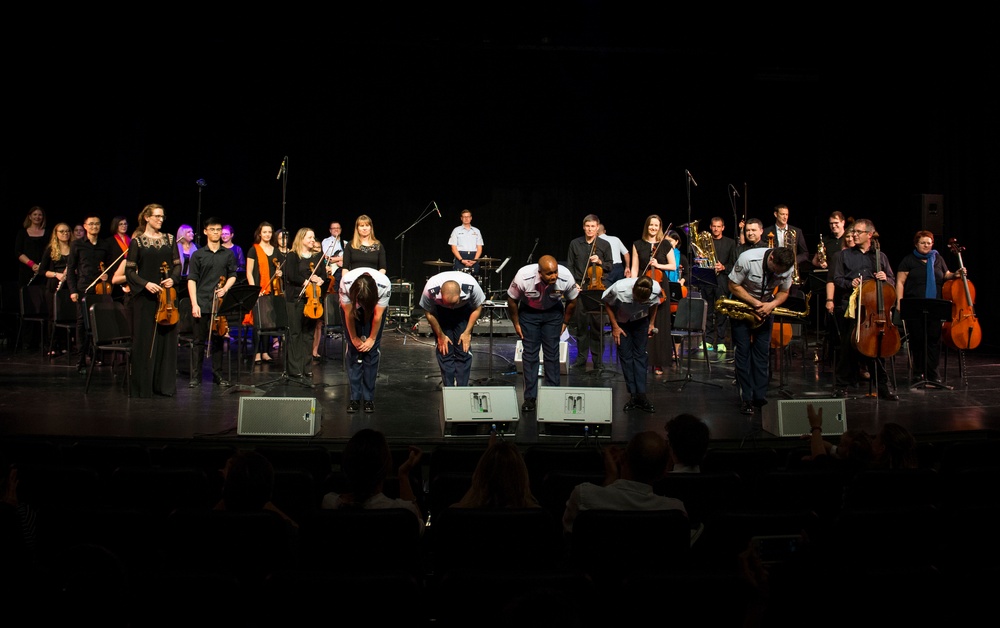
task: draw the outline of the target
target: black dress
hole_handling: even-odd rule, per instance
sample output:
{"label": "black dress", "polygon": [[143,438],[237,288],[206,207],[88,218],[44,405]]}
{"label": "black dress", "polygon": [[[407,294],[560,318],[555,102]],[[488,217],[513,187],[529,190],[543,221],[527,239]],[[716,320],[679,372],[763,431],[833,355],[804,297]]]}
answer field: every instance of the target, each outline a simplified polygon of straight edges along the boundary
{"label": "black dress", "polygon": [[179,299],[187,294],[186,285],[182,286],[180,280],[180,257],[172,235],[164,233],[153,239],[144,234],[133,238],[128,250],[125,273],[131,292],[133,339],[131,382],[131,393],[133,397],[148,398],[154,394],[172,396],[176,393],[178,325],[161,325],[156,322],[156,314],[159,307],[159,298],[144,288],[148,282],[159,283],[162,278],[161,265],[166,263]]}
{"label": "black dress", "polygon": [[[673,355],[673,345],[670,332],[671,326],[671,318],[669,292],[669,282],[666,278],[670,271],[662,271],[665,279],[659,284],[666,297],[659,307],[653,324],[658,330],[657,334],[653,336],[648,344],[649,364],[652,368],[661,368],[672,363]],[[672,249],[670,242],[665,239],[660,241],[659,246],[639,238],[633,244],[638,262],[638,269],[640,276],[644,273],[652,255],[653,247],[656,246],[655,258],[658,264],[667,264],[669,253]]]}

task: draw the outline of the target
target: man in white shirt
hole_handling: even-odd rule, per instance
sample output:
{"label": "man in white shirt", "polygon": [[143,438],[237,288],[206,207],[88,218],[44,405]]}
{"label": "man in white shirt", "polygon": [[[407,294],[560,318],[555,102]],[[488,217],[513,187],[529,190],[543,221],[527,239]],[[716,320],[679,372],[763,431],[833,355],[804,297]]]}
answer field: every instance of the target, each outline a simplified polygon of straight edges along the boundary
{"label": "man in white shirt", "polygon": [[560,338],[575,310],[580,291],[569,269],[559,264],[552,255],[543,255],[536,264],[528,264],[519,269],[508,288],[508,315],[516,333],[523,343],[522,360],[524,384],[524,401],[521,407],[522,412],[533,412],[536,408],[538,381],[539,347],[543,351],[545,384],[551,386],[558,386],[560,382],[560,370],[559,347]]}
{"label": "man in white shirt", "polygon": [[472,215],[470,210],[464,209],[461,213],[462,224],[454,229],[449,238],[448,243],[451,247],[453,258],[453,270],[469,273],[477,276],[480,272],[478,260],[482,255],[484,243],[480,229],[471,226]]}
{"label": "man in white shirt", "polygon": [[598,228],[598,237],[604,239],[611,245],[612,257],[612,267],[608,277],[605,279],[609,285],[630,275],[630,251],[618,237],[606,234],[606,230],[604,225],[600,224]]}
{"label": "man in white shirt", "polygon": [[334,278],[333,286],[335,291],[338,289],[341,276],[343,251],[343,243],[341,239],[341,226],[339,222],[334,221],[330,223],[330,236],[322,240],[322,249],[325,261],[328,268],[328,275]]}

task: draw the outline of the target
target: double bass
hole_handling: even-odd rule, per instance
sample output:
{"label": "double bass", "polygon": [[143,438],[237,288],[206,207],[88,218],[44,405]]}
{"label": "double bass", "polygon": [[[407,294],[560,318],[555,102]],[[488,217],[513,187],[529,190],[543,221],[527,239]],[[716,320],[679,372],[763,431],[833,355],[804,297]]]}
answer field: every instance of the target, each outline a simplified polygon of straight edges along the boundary
{"label": "double bass", "polygon": [[[952,315],[952,320],[942,324],[942,332],[945,343],[949,346],[958,350],[973,349],[977,348],[981,341],[982,334],[974,308],[975,291],[974,287],[963,271],[960,279],[952,279],[945,282],[942,288],[943,297],[953,302]],[[960,270],[964,268],[961,251],[965,248],[959,246],[955,238],[950,238],[949,247],[958,257]]]}
{"label": "double bass", "polygon": [[[895,355],[901,349],[901,338],[888,309],[891,305],[896,303],[896,292],[894,286],[885,281],[874,278],[862,281],[858,302],[858,310],[856,314],[856,330],[852,337],[852,343],[861,354],[871,358],[883,358]],[[876,274],[881,272],[881,254],[878,242],[873,233],[872,239],[875,251],[876,267]]]}

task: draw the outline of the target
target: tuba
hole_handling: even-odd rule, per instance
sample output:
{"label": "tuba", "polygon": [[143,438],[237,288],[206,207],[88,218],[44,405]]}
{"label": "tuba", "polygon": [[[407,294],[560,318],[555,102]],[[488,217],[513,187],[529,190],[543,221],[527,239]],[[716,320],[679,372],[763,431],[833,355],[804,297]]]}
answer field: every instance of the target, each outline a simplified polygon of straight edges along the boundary
{"label": "tuba", "polygon": [[[726,315],[733,319],[744,320],[752,323],[754,328],[759,327],[766,320],[758,317],[753,307],[739,300],[721,297],[715,301],[715,312]],[[772,311],[773,315],[778,316],[805,319],[809,316],[809,309],[810,294],[805,298],[806,309],[802,312],[776,306]]]}
{"label": "tuba", "polygon": [[703,232],[699,233],[697,229],[698,224],[698,220],[690,222],[690,233],[691,245],[694,250],[696,259],[696,266],[700,268],[712,268],[714,271],[716,264],[716,253],[714,245],[714,239],[710,232]]}

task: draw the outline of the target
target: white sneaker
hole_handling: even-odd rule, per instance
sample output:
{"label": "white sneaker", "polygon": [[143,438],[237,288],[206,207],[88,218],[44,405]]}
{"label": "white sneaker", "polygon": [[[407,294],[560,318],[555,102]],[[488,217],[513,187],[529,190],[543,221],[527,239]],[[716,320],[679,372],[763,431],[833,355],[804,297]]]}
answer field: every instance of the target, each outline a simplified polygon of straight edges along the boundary
{"label": "white sneaker", "polygon": [[716,345],[715,350],[720,353],[725,353],[727,350],[726,346],[722,343],[720,343]]}

